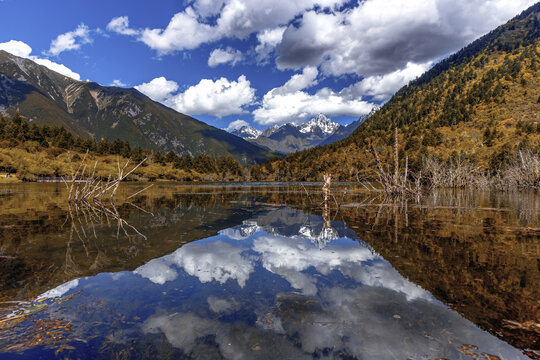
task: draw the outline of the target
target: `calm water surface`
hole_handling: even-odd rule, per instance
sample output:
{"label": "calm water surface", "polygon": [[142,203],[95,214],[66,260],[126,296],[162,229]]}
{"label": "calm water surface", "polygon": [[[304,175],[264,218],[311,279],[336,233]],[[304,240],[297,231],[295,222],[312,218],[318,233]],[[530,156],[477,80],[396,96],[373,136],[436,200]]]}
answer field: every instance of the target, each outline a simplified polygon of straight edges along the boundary
{"label": "calm water surface", "polygon": [[[419,202],[389,203],[356,191],[353,186],[333,188],[341,208],[322,211],[319,185],[306,186],[309,196],[300,185],[185,186],[160,184],[131,202],[121,201],[114,207],[68,207],[61,184],[26,184],[0,187],[0,359],[108,358],[249,359],[516,359],[540,357],[540,308],[540,196],[534,193],[500,194],[456,192],[436,194]],[[121,188],[123,198],[144,186],[133,184]]]}

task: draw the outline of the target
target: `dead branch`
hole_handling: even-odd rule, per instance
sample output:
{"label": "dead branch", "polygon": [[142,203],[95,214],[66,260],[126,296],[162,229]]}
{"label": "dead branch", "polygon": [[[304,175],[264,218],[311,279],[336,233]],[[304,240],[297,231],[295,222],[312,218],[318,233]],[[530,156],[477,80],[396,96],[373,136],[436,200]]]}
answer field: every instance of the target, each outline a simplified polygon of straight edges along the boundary
{"label": "dead branch", "polygon": [[[86,161],[88,150],[75,171],[74,168],[71,153],[68,157],[71,171],[71,179],[61,178],[66,186],[67,196],[69,203],[80,203],[90,201],[101,201],[104,197],[108,197],[111,202],[112,202],[121,182],[123,181],[146,161],[147,158],[144,159],[130,170],[125,172],[131,160],[128,159],[123,167],[120,167],[120,161],[118,158],[117,165],[118,171],[116,179],[111,173],[105,182],[96,176],[96,169],[99,161],[95,162],[91,172],[86,173],[87,166]],[[128,199],[138,195],[152,186],[152,184],[144,189],[130,196]]]}

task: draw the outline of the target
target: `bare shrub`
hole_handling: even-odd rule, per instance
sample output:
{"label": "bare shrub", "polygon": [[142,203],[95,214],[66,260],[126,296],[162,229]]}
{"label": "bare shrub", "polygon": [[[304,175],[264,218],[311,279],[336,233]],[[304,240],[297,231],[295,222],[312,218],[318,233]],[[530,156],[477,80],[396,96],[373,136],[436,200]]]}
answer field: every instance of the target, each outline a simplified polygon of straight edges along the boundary
{"label": "bare shrub", "polygon": [[[143,164],[146,158],[130,170],[126,170],[130,162],[129,158],[123,167],[120,166],[120,160],[117,161],[118,175],[110,174],[106,180],[99,178],[96,174],[97,161],[95,162],[92,171],[86,172],[87,168],[86,159],[89,151],[87,151],[76,170],[73,165],[71,153],[68,156],[71,172],[71,178],[63,180],[66,186],[67,192],[67,198],[69,202],[78,203],[93,201],[100,201],[104,198],[108,197],[111,202],[121,182],[127,178],[132,173]],[[131,198],[153,185],[150,186],[130,196]]]}
{"label": "bare shrub", "polygon": [[505,169],[501,172],[500,177],[502,181],[500,182],[499,187],[508,189],[509,188],[540,188],[540,155],[535,153],[529,149],[523,149],[518,151]]}
{"label": "bare shrub", "polygon": [[463,160],[459,157],[446,163],[444,163],[433,157],[429,157],[424,160],[422,169],[423,177],[422,182],[431,189],[440,188],[462,188],[471,187],[482,188],[489,187],[491,183],[489,177],[481,168]]}

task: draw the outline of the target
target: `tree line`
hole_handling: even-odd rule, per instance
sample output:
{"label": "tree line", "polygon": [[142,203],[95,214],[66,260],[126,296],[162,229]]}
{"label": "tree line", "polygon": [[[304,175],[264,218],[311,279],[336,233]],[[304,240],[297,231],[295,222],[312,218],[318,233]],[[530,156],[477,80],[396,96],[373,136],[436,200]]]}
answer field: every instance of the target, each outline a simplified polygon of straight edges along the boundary
{"label": "tree line", "polygon": [[[216,174],[225,175],[229,178],[240,178],[244,176],[245,168],[229,154],[219,157],[207,154],[202,154],[195,156],[186,155],[180,156],[172,151],[165,153],[154,150],[146,150],[139,147],[133,147],[129,142],[118,139],[111,141],[105,138],[100,140],[73,135],[63,127],[48,125],[41,126],[27,122],[17,113],[10,118],[0,117],[0,148],[13,148],[20,145],[29,143],[34,144],[34,152],[48,148],[55,155],[61,154],[52,150],[58,149],[78,153],[88,152],[99,155],[118,155],[125,158],[129,158],[135,162],[139,162],[145,158],[149,160],[147,164],[155,164],[164,166],[171,165],[173,169],[189,172],[193,170],[200,174]],[[17,172],[15,168],[3,166],[0,161],[0,171],[9,172]]]}

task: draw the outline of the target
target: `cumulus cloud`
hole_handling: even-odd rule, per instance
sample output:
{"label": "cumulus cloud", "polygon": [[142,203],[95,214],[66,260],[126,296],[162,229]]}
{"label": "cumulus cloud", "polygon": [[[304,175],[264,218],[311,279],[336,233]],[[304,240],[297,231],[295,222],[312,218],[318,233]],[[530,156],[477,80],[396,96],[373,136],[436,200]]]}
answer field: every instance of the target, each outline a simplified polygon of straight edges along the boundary
{"label": "cumulus cloud", "polygon": [[239,308],[239,304],[233,299],[229,299],[218,298],[214,296],[209,296],[207,300],[209,307],[213,312],[218,313],[229,313]]}
{"label": "cumulus cloud", "polygon": [[535,2],[530,0],[513,1],[509,0],[486,1],[414,0],[404,2],[400,0],[369,0],[360,3],[354,8],[340,12],[319,12],[311,10],[304,13],[298,25],[289,25],[277,49],[277,63],[280,68],[298,68],[310,65],[321,66],[323,73],[335,76],[348,73],[354,73],[364,76],[386,74],[405,67],[409,62],[424,63],[443,57],[465,45],[477,37],[506,21]]}
{"label": "cumulus cloud", "polygon": [[317,84],[316,77],[317,79],[318,72],[317,68],[313,67],[307,67],[303,69],[302,74],[296,74],[291,77],[285,84],[280,87],[275,89],[274,94],[287,94],[302,90],[313,86]]}
{"label": "cumulus cloud", "polygon": [[[134,37],[162,55],[198,48],[202,44],[212,43],[225,38],[250,39],[255,33],[257,41],[253,52],[248,53],[260,64],[267,64],[273,55],[278,69],[318,69],[318,76],[327,77],[351,74],[362,80],[342,90],[325,88],[314,93],[305,91],[309,86],[295,90],[283,86],[269,91],[261,100],[260,106],[253,113],[255,120],[264,125],[303,120],[319,111],[332,116],[357,116],[369,113],[373,105],[361,97],[369,97],[375,101],[385,101],[400,87],[416,77],[433,63],[464,46],[471,41],[506,21],[535,2],[535,0],[369,0],[354,2],[343,0],[300,0],[292,2],[269,0],[189,0],[185,9],[175,14],[166,25],[158,28],[130,28],[127,15],[112,19],[106,29]],[[245,111],[245,106],[253,103],[252,89],[243,82],[234,82],[230,94],[242,90],[243,97],[229,105],[214,97],[221,94],[223,81],[218,81],[204,80],[180,94],[167,96],[167,105],[184,112],[222,116]],[[212,67],[227,63],[234,65],[243,58],[239,50],[218,48],[211,53],[207,64]],[[200,90],[206,94],[200,99],[190,96]],[[307,75],[299,74],[300,79],[306,79]]]}
{"label": "cumulus cloud", "polygon": [[127,16],[121,16],[119,17],[113,18],[108,24],[105,28],[109,31],[115,32],[124,35],[137,35],[139,32],[136,30],[129,28],[129,20]]}
{"label": "cumulus cloud", "polygon": [[387,74],[370,76],[339,91],[334,91],[328,88],[323,88],[311,95],[305,90],[317,84],[318,71],[316,67],[307,67],[303,69],[302,73],[293,75],[283,86],[270,90],[263,98],[260,107],[253,111],[254,118],[257,123],[265,125],[302,121],[315,114],[322,113],[332,116],[358,116],[367,114],[375,107],[374,103],[362,100],[364,96],[371,97],[373,101],[385,101],[400,88],[422,74],[431,66],[431,62],[421,64],[409,63],[403,68]]}
{"label": "cumulus cloud", "polygon": [[[244,126],[249,126],[249,123],[243,120],[239,119],[238,120],[232,121],[229,125],[225,130],[228,131],[237,130],[243,127]],[[227,236],[232,237],[228,235],[228,233],[227,231]]]}
{"label": "cumulus cloud", "polygon": [[420,64],[411,63],[409,62],[406,67],[387,74],[367,77],[343,90],[342,93],[347,94],[351,97],[371,96],[375,101],[384,101],[391,97],[395,92],[408,83],[418,77],[430,68],[431,62]]}
{"label": "cumulus cloud", "polygon": [[244,107],[251,104],[254,100],[256,90],[251,87],[250,82],[243,74],[235,81],[231,81],[223,77],[217,80],[203,79],[197,85],[191,86],[185,91],[170,98],[167,102],[171,106],[181,112],[189,114],[206,114],[221,117],[235,114],[246,113]]}
{"label": "cumulus cloud", "polygon": [[0,50],[3,50],[12,54],[16,56],[27,58],[29,58],[32,51],[32,48],[27,44],[21,41],[14,40],[10,40],[10,41],[2,43],[0,43]]}
{"label": "cumulus cloud", "polygon": [[198,84],[191,86],[184,91],[176,93],[178,89],[178,84],[163,77],[156,78],[148,83],[144,83],[134,87],[154,100],[162,103],[178,111],[186,114],[195,115],[205,114],[220,117],[236,114],[246,113],[244,107],[253,103],[255,96],[255,89],[251,88],[250,81],[242,74],[236,81],[227,79],[223,77],[216,80],[206,79],[202,79]]}
{"label": "cumulus cloud", "polygon": [[279,236],[263,235],[253,240],[253,251],[260,253],[261,257],[262,266],[267,270],[283,277],[295,288],[301,290],[306,294],[312,295],[316,293],[315,278],[302,272],[309,268],[313,267],[322,274],[328,274],[333,270],[341,270],[341,266],[345,268],[353,264],[358,271],[362,268],[362,261],[373,260],[376,256],[366,248],[358,247],[337,247],[330,249],[319,250],[319,248],[312,246],[306,246],[306,239],[299,237],[283,237]]}
{"label": "cumulus cloud", "polygon": [[49,50],[45,53],[48,55],[56,56],[65,51],[74,50],[80,49],[81,45],[86,44],[92,42],[90,35],[90,30],[85,24],[80,24],[74,31],[70,31],[60,35],[52,41]]}
{"label": "cumulus cloud", "polygon": [[441,58],[465,45],[474,39],[501,24],[535,2],[535,0],[409,0],[365,0],[349,6],[343,6],[347,0],[300,0],[292,2],[277,2],[273,0],[260,0],[256,2],[245,0],[195,0],[188,2],[186,9],[175,14],[164,28],[131,29],[128,16],[114,17],[106,28],[121,34],[135,36],[141,41],[162,55],[177,51],[194,49],[205,43],[214,42],[224,38],[246,39],[250,34],[256,34],[258,42],[254,51],[258,61],[264,63],[275,49],[277,53],[277,66],[282,69],[320,66],[325,75],[357,74],[361,76],[380,75],[402,69],[410,62],[420,64]]}
{"label": "cumulus cloud", "polygon": [[80,75],[62,64],[56,63],[50,60],[45,58],[41,58],[31,55],[32,49],[29,45],[21,41],[13,40],[7,41],[9,42],[0,43],[0,49],[8,52],[14,55],[32,60],[38,64],[46,67],[61,74],[80,81]]}
{"label": "cumulus cloud", "polygon": [[[176,51],[193,49],[204,43],[208,43],[225,38],[238,38],[243,39],[250,35],[267,29],[271,29],[288,24],[292,19],[303,12],[316,6],[323,9],[338,9],[346,0],[302,0],[291,2],[277,2],[273,0],[262,0],[255,2],[247,0],[195,0],[183,11],[175,14],[165,28],[148,28],[137,30],[128,27],[128,17],[113,18],[110,29],[119,33],[138,36],[138,39],[162,55]],[[207,17],[218,17],[213,23],[208,22]]]}
{"label": "cumulus cloud", "polygon": [[214,49],[210,54],[208,61],[208,66],[213,67],[223,64],[229,63],[233,66],[244,58],[243,54],[238,50],[232,49],[230,46],[225,49]]}
{"label": "cumulus cloud", "polygon": [[268,59],[275,48],[281,41],[283,36],[284,31],[286,30],[286,26],[281,26],[276,28],[270,29],[265,29],[257,34],[258,45],[255,47],[255,51],[257,54],[257,61],[262,64],[267,63]]}
{"label": "cumulus cloud", "polygon": [[163,102],[179,89],[179,85],[174,81],[168,80],[164,77],[159,77],[154,79],[147,83],[145,83],[135,86],[137,90],[151,98],[153,100],[159,102]]}
{"label": "cumulus cloud", "polygon": [[260,106],[253,111],[254,120],[261,125],[267,125],[302,121],[315,114],[323,113],[329,116],[357,116],[369,113],[374,106],[374,104],[364,101],[351,91],[341,92],[337,92],[325,87],[312,94],[303,90],[316,84],[317,70],[313,67],[308,67],[303,70],[302,74],[294,74],[285,84],[280,87],[274,88],[264,95]]}
{"label": "cumulus cloud", "polygon": [[175,280],[178,276],[178,274],[174,267],[170,265],[171,263],[166,256],[162,258],[154,259],[143,265],[135,270],[134,273],[139,275],[147,279],[156,284],[162,285],[167,282]]}
{"label": "cumulus cloud", "polygon": [[178,50],[187,50],[196,48],[203,43],[214,41],[222,37],[222,36],[213,26],[199,22],[197,16],[192,8],[188,7],[185,11],[175,14],[168,25],[165,29],[147,29],[142,30],[139,39],[141,41],[151,48],[158,51],[159,54],[166,54]]}
{"label": "cumulus cloud", "polygon": [[226,0],[197,0],[195,1],[191,1],[196,12],[201,18],[205,18],[218,15],[220,12],[225,1]]}

